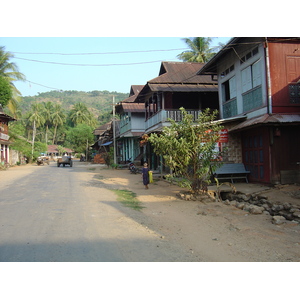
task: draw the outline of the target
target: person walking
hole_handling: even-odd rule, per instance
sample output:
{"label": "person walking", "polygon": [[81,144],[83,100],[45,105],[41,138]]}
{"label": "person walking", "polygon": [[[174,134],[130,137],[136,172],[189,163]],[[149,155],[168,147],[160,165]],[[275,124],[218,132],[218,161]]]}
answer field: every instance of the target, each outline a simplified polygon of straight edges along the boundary
{"label": "person walking", "polygon": [[150,188],[148,187],[149,181],[149,170],[147,162],[146,164],[145,162],[142,170],[142,173],[143,183],[145,187],[145,189],[146,189]]}

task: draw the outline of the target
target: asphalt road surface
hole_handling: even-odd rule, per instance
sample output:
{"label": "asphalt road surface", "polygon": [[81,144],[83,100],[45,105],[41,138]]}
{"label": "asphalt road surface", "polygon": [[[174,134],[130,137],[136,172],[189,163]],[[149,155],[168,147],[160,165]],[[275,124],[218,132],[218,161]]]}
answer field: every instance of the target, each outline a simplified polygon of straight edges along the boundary
{"label": "asphalt road surface", "polygon": [[[54,162],[49,165],[33,167],[34,171],[26,176],[17,178],[6,185],[0,187],[0,262],[122,262],[128,261],[135,262],[170,261],[193,261],[192,257],[178,246],[163,239],[157,232],[153,232],[130,216],[130,214],[142,214],[126,207],[116,200],[116,195],[109,189],[105,187],[95,187],[90,183],[92,177],[88,172],[89,165],[74,162],[73,169],[68,166],[58,168]],[[4,176],[5,172],[0,175]]]}

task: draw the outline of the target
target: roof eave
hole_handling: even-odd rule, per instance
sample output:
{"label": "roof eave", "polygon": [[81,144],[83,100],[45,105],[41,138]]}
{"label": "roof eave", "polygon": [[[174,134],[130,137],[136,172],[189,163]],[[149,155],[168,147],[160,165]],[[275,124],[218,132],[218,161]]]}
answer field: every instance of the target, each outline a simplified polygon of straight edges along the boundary
{"label": "roof eave", "polygon": [[235,37],[231,39],[215,56],[213,56],[197,73],[197,75],[215,75],[217,74],[216,63],[220,58],[230,50],[230,48],[228,48],[228,45],[232,44],[237,43],[239,39],[242,39],[239,37]]}

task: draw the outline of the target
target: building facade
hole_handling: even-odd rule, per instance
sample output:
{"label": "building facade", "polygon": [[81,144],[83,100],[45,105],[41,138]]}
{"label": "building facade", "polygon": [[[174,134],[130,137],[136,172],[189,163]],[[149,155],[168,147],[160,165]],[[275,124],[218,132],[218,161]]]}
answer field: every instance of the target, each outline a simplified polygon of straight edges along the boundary
{"label": "building facade", "polygon": [[[243,162],[250,172],[249,181],[265,183],[285,183],[300,182],[299,168],[300,160],[300,70],[300,38],[233,38],[197,73],[209,75],[218,79],[220,118],[229,131],[229,139],[228,146],[230,150],[228,160],[232,162]],[[230,156],[231,150],[235,151],[235,156]]]}

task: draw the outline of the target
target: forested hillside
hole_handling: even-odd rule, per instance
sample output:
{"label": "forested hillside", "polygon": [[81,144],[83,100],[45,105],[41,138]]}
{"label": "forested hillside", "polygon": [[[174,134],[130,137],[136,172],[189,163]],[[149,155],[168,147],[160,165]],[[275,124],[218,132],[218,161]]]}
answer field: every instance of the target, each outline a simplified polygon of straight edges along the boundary
{"label": "forested hillside", "polygon": [[80,102],[86,105],[93,115],[98,119],[100,124],[105,123],[107,114],[112,111],[113,96],[115,96],[115,103],[123,100],[129,96],[125,93],[112,92],[106,91],[93,91],[89,92],[77,91],[73,90],[71,91],[53,91],[42,93],[40,93],[36,96],[27,96],[23,97],[19,105],[21,110],[23,114],[29,111],[32,103],[48,102],[59,103],[65,111],[70,111],[74,105],[76,103]]}

